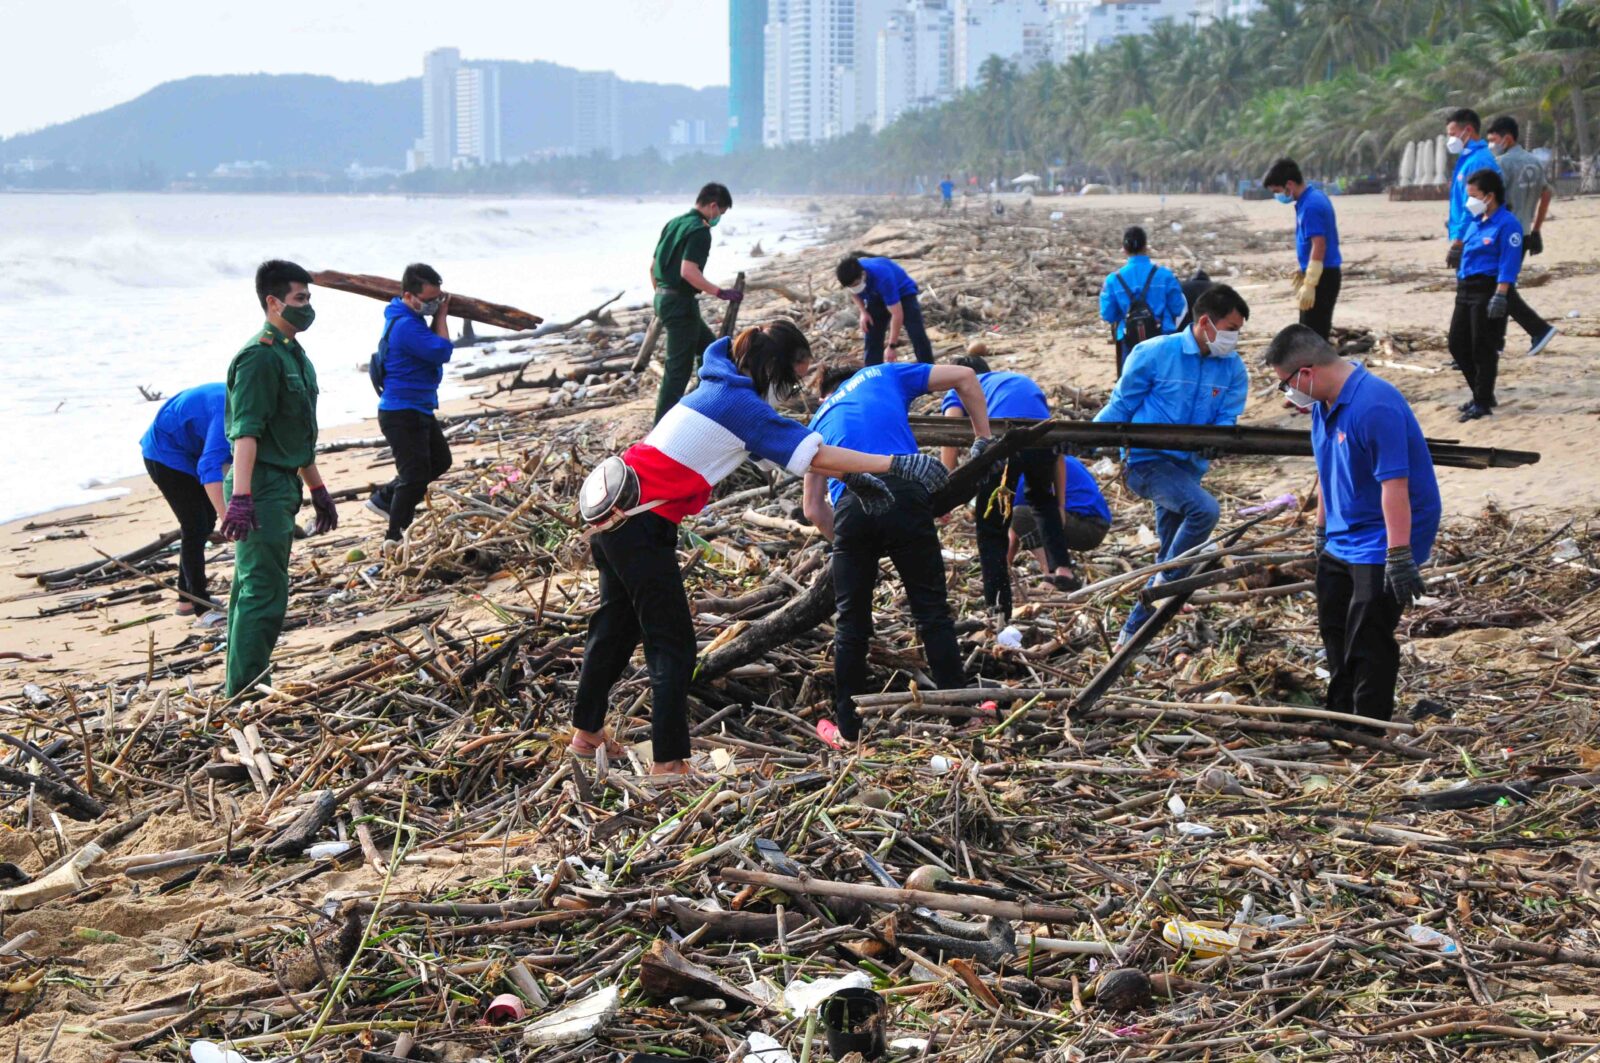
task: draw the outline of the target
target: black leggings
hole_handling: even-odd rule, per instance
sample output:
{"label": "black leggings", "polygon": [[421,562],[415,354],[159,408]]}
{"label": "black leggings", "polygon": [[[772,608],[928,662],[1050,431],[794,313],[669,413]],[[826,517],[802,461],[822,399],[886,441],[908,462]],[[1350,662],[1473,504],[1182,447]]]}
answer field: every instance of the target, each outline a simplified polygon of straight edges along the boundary
{"label": "black leggings", "polygon": [[1507,322],[1506,317],[1490,318],[1487,313],[1487,306],[1497,287],[1496,276],[1485,274],[1464,278],[1458,281],[1456,300],[1448,335],[1448,349],[1460,367],[1476,404],[1486,410],[1497,406],[1495,394],[1500,354],[1505,342]]}
{"label": "black leggings", "polygon": [[1006,560],[1008,549],[1008,532],[1012,525],[1011,510],[1003,503],[1014,499],[1019,480],[1025,478],[1025,496],[1033,512],[1036,528],[1040,532],[1050,570],[1070,565],[1069,549],[1061,517],[1061,500],[1055,496],[1055,472],[1061,459],[1055,450],[1048,448],[1031,448],[1019,452],[1005,464],[1003,477],[995,477],[977,492],[975,527],[986,606],[992,609],[998,608],[1009,617],[1013,602],[1011,575]]}
{"label": "black leggings", "polygon": [[380,410],[378,416],[380,428],[393,453],[398,475],[381,492],[390,516],[386,538],[398,541],[413,521],[416,508],[423,499],[428,485],[449,470],[452,464],[452,454],[437,419],[433,415],[414,410]]}
{"label": "black leggings", "polygon": [[[208,538],[217,525],[217,515],[210,499],[197,477],[146,458],[145,466],[150,477],[160,491],[179,522],[181,532],[178,589],[186,594],[214,603],[207,592],[206,553]],[[180,595],[180,601],[194,603]]]}
{"label": "black leggings", "polygon": [[1299,323],[1310,328],[1326,341],[1330,338],[1333,314],[1342,286],[1342,273],[1340,267],[1330,267],[1324,269],[1316,288],[1313,308],[1299,312]]}

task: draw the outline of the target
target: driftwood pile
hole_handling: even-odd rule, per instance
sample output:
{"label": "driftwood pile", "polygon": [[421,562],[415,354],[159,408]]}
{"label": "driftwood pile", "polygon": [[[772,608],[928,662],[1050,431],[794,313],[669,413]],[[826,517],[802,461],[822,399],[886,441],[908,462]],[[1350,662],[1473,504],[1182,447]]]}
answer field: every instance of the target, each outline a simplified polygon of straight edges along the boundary
{"label": "driftwood pile", "polygon": [[[436,486],[400,557],[380,560],[352,535],[297,544],[290,624],[331,629],[320,650],[287,656],[259,699],[229,704],[190,674],[221,659],[213,644],[153,658],[139,676],[87,676],[6,701],[5,822],[33,847],[6,849],[0,987],[18,1046],[33,1059],[178,1059],[204,1039],[258,1059],[829,1059],[815,997],[834,977],[881,994],[891,1055],[939,1060],[1184,1060],[1329,1058],[1574,1059],[1600,1040],[1597,823],[1599,819],[1600,527],[1487,513],[1446,529],[1427,575],[1429,596],[1407,616],[1401,704],[1393,723],[1370,730],[1323,711],[1305,499],[1271,508],[1265,458],[1225,460],[1211,478],[1223,504],[1221,568],[1094,704],[1078,704],[1149,570],[1148,511],[1102,471],[1117,525],[1082,563],[1086,587],[1058,592],[1022,562],[1014,630],[1001,638],[983,615],[969,515],[957,504],[942,531],[972,689],[933,691],[895,580],[880,584],[864,751],[849,757],[821,749],[810,729],[832,697],[828,618],[773,643],[758,633],[827,573],[826,547],[799,516],[798,483],[743,469],[684,528],[681,557],[703,657],[692,693],[693,757],[709,778],[671,786],[646,776],[648,685],[641,663],[615,689],[613,722],[630,751],[622,763],[573,758],[566,725],[596,586],[571,514],[581,475],[622,442],[614,415],[582,416],[630,398],[649,380],[618,369],[637,321],[626,317],[511,378],[569,399],[457,421],[455,440],[488,444]],[[1037,289],[935,279],[928,302],[951,329],[1046,314],[1060,287],[1042,265]],[[770,283],[794,289],[820,345],[851,345],[804,284],[828,263],[819,254]],[[1070,247],[1026,236],[1027,222],[971,238],[1065,259]]]}

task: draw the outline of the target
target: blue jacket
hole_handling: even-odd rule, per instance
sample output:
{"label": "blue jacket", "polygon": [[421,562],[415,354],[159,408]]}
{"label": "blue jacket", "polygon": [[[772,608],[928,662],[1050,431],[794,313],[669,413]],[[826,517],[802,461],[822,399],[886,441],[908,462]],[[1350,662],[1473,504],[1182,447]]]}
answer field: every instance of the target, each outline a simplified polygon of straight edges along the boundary
{"label": "blue jacket", "polygon": [[[1093,418],[1098,422],[1182,425],[1235,425],[1247,402],[1249,383],[1246,368],[1237,353],[1222,358],[1201,354],[1192,328],[1176,334],[1158,337],[1135,346],[1128,356],[1109,403]],[[1210,464],[1193,452],[1130,449],[1126,460],[1131,464],[1165,458],[1202,475]]]}
{"label": "blue jacket", "polygon": [[1447,229],[1451,241],[1463,240],[1467,229],[1474,219],[1465,206],[1468,195],[1467,182],[1470,177],[1483,170],[1501,171],[1492,151],[1485,140],[1476,139],[1465,146],[1457,161],[1450,189]]}
{"label": "blue jacket", "polygon": [[1523,233],[1520,222],[1509,208],[1500,205],[1490,217],[1472,220],[1464,234],[1463,252],[1457,278],[1463,279],[1477,275],[1492,275],[1497,283],[1516,284],[1523,261]]}
{"label": "blue jacket", "polygon": [[226,434],[226,384],[220,382],[200,385],[180,392],[165,402],[140,441],[142,454],[147,459],[195,477],[203,484],[222,482],[224,466],[231,464],[231,446]]}
{"label": "blue jacket", "polygon": [[444,364],[449,362],[453,353],[453,342],[432,332],[421,315],[413,311],[399,298],[394,298],[386,308],[387,350],[384,359],[385,378],[378,410],[414,410],[430,414],[438,407],[438,388],[442,378]]}
{"label": "blue jacket", "polygon": [[[1179,280],[1168,268],[1154,265],[1148,255],[1132,255],[1124,266],[1106,277],[1100,296],[1100,315],[1103,320],[1116,326],[1116,338],[1124,338],[1124,322],[1131,306],[1130,292],[1137,296],[1153,268],[1155,274],[1145,298],[1165,333],[1173,333],[1188,310]],[[1130,291],[1122,290],[1124,282]]]}

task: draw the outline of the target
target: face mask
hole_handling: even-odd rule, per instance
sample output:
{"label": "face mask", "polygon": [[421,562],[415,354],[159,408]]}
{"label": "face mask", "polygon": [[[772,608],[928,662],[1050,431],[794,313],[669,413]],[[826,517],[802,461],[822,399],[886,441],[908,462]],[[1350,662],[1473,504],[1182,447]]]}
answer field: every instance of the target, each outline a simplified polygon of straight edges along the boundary
{"label": "face mask", "polygon": [[717,227],[721,219],[721,214],[709,218],[708,225],[711,229]]}
{"label": "face mask", "polygon": [[861,295],[864,291],[866,287],[866,282],[864,278],[855,284],[847,287],[847,291],[851,294],[856,295]]}
{"label": "face mask", "polygon": [[1474,216],[1479,217],[1483,215],[1487,208],[1487,203],[1481,198],[1474,196],[1469,196],[1465,202],[1465,206],[1468,212]]}
{"label": "face mask", "polygon": [[1283,192],[1273,194],[1276,201],[1282,204],[1289,204],[1295,201],[1290,194],[1284,192]]}
{"label": "face mask", "polygon": [[1217,330],[1214,337],[1209,343],[1209,355],[1216,357],[1226,357],[1236,352],[1240,333],[1236,330]]}
{"label": "face mask", "polygon": [[299,332],[306,331],[313,324],[315,317],[315,310],[310,304],[302,305],[286,305],[281,310],[280,317]]}
{"label": "face mask", "polygon": [[1452,135],[1448,137],[1446,144],[1447,152],[1452,155],[1459,154],[1464,150],[1465,143],[1460,137]]}
{"label": "face mask", "polygon": [[[1296,388],[1290,382],[1285,382],[1281,389],[1286,398],[1301,411],[1309,411],[1317,400],[1311,395]],[[1290,379],[1296,381],[1299,377],[1299,373]]]}
{"label": "face mask", "polygon": [[442,302],[442,298],[438,297],[432,299],[420,302],[419,313],[426,315],[431,315],[437,312]]}
{"label": "face mask", "polygon": [[1495,156],[1502,156],[1508,150],[1508,146],[1504,141],[1496,142],[1490,141],[1489,145],[1492,152]]}

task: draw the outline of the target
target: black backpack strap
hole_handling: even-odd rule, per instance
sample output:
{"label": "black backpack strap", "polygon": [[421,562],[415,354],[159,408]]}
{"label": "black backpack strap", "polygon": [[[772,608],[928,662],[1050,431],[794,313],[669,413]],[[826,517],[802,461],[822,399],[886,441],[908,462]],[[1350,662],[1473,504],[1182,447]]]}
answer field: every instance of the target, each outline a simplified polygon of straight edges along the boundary
{"label": "black backpack strap", "polygon": [[1140,299],[1146,299],[1149,290],[1156,274],[1157,267],[1152,266],[1152,268],[1141,288],[1140,295]]}
{"label": "black backpack strap", "polygon": [[1128,297],[1131,303],[1133,297],[1133,293],[1126,283],[1119,270],[1111,275],[1118,283]]}

